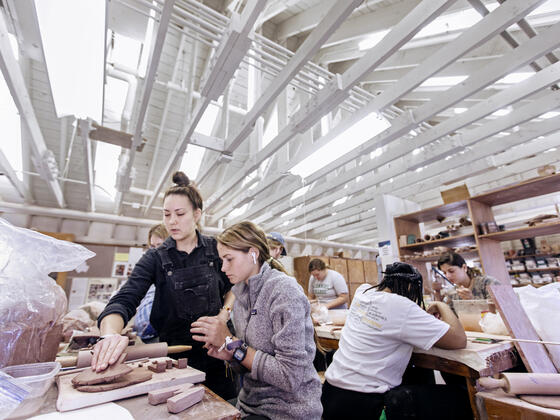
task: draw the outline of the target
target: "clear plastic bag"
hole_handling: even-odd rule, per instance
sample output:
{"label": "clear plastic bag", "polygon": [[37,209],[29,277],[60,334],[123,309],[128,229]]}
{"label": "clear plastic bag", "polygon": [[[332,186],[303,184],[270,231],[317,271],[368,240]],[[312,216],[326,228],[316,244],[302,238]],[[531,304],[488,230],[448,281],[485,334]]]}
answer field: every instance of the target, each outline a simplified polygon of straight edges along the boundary
{"label": "clear plastic bag", "polygon": [[[560,342],[560,328],[557,327],[560,325],[560,283],[556,282],[539,288],[528,286],[514,289],[519,297],[521,304],[529,319],[535,329],[541,340],[545,341],[556,342]],[[554,365],[560,372],[560,359],[556,352],[552,351],[552,348],[557,348],[557,345],[545,345],[545,347],[550,348],[549,354]]]}
{"label": "clear plastic bag", "polygon": [[65,241],[58,240],[31,230],[15,227],[0,217],[0,367],[19,364],[40,362],[54,360],[62,332],[61,317],[66,313],[67,301],[64,291],[47,275],[52,272],[62,272],[71,270],[96,254],[80,245]]}
{"label": "clear plastic bag", "polygon": [[323,324],[328,322],[329,320],[329,312],[326,306],[322,304],[318,303],[315,303],[311,305],[311,316],[314,321],[319,324]]}

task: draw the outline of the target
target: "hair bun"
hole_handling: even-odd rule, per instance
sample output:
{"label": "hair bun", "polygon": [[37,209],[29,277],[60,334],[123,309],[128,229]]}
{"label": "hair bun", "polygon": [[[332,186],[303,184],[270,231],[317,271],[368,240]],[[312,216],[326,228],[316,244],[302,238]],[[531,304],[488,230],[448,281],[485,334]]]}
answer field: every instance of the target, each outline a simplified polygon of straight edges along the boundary
{"label": "hair bun", "polygon": [[187,186],[190,184],[190,180],[186,174],[181,171],[177,171],[173,174],[172,179],[173,183],[174,183],[178,186]]}

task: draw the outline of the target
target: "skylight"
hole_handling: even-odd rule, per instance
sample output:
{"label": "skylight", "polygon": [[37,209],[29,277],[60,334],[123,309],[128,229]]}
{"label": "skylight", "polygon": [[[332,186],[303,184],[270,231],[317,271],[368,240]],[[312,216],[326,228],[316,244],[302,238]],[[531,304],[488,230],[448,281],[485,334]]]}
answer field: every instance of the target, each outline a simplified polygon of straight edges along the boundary
{"label": "skylight", "polygon": [[100,187],[103,191],[109,195],[114,202],[116,194],[116,189],[115,185],[118,166],[119,162],[118,162],[122,147],[104,142],[98,141],[96,147],[95,153],[94,176],[96,186]]}
{"label": "skylight", "polygon": [[110,62],[117,63],[134,70],[138,68],[142,46],[141,43],[134,39],[122,35],[118,33],[113,33],[113,47],[110,54],[109,60]]}
{"label": "skylight", "polygon": [[497,84],[515,84],[521,82],[534,75],[536,73],[524,72],[521,72],[517,73],[511,73],[507,75],[495,82]]}
{"label": "skylight", "polygon": [[[205,150],[205,148],[195,145],[189,144],[183,157],[181,162],[180,169],[181,171],[185,172],[190,179],[196,179],[201,165]],[[213,128],[219,112],[219,107],[211,103],[207,108],[204,113],[195,130],[197,132],[208,136],[212,135]]]}
{"label": "skylight", "polygon": [[545,113],[539,116],[539,118],[543,119],[547,119],[556,117],[560,115],[560,112],[558,111],[552,111]]}
{"label": "skylight", "polygon": [[468,78],[468,75],[462,75],[458,76],[433,77],[432,77],[425,80],[420,86],[423,87],[438,87],[453,86],[458,84]]}
{"label": "skylight", "polygon": [[106,2],[95,0],[35,0],[43,49],[57,116],[73,115],[79,118],[91,118],[99,123],[102,119],[103,83],[105,56]]}
{"label": "skylight", "polygon": [[292,168],[290,172],[304,178],[332,162],[342,155],[358,147],[390,126],[389,122],[375,113],[370,113],[355,124],[343,132],[328,143],[306,158]]}

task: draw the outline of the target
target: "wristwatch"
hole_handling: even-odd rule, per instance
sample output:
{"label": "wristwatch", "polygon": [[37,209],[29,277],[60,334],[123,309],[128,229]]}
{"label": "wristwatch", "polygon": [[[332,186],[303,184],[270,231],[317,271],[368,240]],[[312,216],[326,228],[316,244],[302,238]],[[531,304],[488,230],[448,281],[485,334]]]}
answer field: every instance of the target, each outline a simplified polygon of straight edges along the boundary
{"label": "wristwatch", "polygon": [[238,348],[236,348],[233,354],[233,358],[240,363],[245,359],[247,352],[248,347],[247,344],[243,342]]}

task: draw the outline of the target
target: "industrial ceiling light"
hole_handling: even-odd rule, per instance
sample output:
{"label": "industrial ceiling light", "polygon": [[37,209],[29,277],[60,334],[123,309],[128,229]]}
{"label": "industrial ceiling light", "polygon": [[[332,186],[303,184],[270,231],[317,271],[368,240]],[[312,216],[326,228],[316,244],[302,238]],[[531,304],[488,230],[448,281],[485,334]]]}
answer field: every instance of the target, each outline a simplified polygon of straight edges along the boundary
{"label": "industrial ceiling light", "polygon": [[90,118],[98,122],[102,122],[103,86],[105,59],[106,13],[106,2],[97,0],[34,0],[46,65],[57,117],[72,115],[82,119]]}

